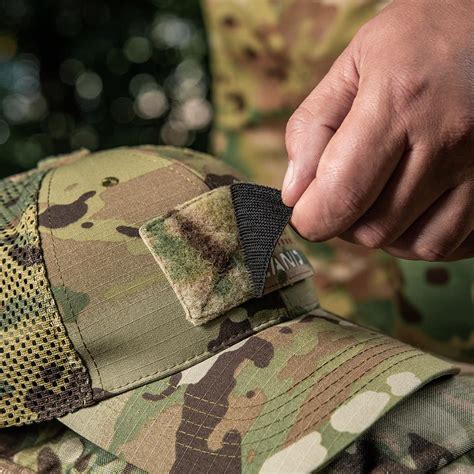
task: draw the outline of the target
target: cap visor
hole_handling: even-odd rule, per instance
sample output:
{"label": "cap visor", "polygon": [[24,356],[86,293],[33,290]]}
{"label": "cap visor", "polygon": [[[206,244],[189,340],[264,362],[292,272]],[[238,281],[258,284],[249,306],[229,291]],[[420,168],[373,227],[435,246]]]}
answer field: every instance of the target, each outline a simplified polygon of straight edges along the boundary
{"label": "cap visor", "polygon": [[431,380],[455,371],[451,365],[400,342],[337,318],[321,310],[317,310],[306,316],[268,328],[192,367],[166,378],[134,389],[62,418],[64,424],[100,447],[122,457],[128,462],[149,472],[238,472],[242,470],[266,472],[308,472],[324,465],[401,400]]}

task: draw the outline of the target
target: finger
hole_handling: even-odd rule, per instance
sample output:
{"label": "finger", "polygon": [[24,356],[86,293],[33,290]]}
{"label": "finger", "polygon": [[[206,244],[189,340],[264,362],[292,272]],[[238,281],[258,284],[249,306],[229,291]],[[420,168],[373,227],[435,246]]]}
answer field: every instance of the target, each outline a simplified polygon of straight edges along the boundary
{"label": "finger", "polygon": [[474,213],[472,204],[474,200],[474,183],[467,182],[447,192],[419,219],[396,241],[383,249],[395,256],[402,258],[432,261],[440,261],[459,258],[465,258],[474,256],[474,248],[472,234],[474,230]]}
{"label": "finger", "polygon": [[295,205],[293,212],[292,224],[301,235],[309,240],[320,241],[339,235],[346,230],[365,213],[379,195],[398,163],[405,149],[406,133],[392,110],[389,90],[383,89],[362,88],[361,84],[353,106],[340,127],[329,142],[319,162],[316,177],[311,183]]}
{"label": "finger", "polygon": [[311,181],[314,179],[319,159],[327,144],[349,111],[357,91],[358,76],[349,47],[336,61],[328,73],[292,115],[288,122],[286,129],[286,144],[289,160],[289,164],[282,188],[282,197],[285,204],[293,207]]}
{"label": "finger", "polygon": [[[465,240],[450,256],[443,259],[442,261],[453,261],[471,258],[474,258],[474,231],[472,231]],[[406,246],[400,247],[391,246],[384,250],[388,253],[393,256],[401,259],[412,260],[422,260],[419,256],[415,255],[412,251],[406,249]]]}
{"label": "finger", "polygon": [[444,183],[442,177],[437,176],[436,167],[426,167],[430,159],[428,150],[420,147],[405,153],[387,184],[369,210],[352,226],[340,236],[345,240],[373,248],[379,248],[388,245],[396,240],[445,192],[449,189],[450,183]]}

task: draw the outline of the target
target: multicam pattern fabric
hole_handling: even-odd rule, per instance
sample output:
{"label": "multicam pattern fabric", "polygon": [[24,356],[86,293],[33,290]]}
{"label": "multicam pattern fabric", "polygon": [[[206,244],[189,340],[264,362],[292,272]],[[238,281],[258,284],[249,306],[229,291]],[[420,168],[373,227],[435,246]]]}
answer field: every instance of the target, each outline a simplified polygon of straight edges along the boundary
{"label": "multicam pattern fabric", "polygon": [[[474,385],[472,378],[464,377],[455,377],[427,385],[397,405],[323,469],[325,473],[351,472],[355,474],[370,472],[435,472],[463,474],[471,473],[474,462],[474,437],[472,420]],[[44,424],[0,432],[0,468],[9,473],[42,472],[101,472],[133,473],[144,472],[94,445],[57,422],[49,422]],[[159,467],[160,457],[158,451],[155,457],[155,464]]]}
{"label": "multicam pattern fabric", "polygon": [[250,299],[253,291],[250,274],[246,266],[239,240],[239,235],[230,193],[230,188],[226,186],[215,189],[188,202],[171,211],[164,216],[153,220],[143,226],[140,230],[142,236],[163,270],[183,305],[188,319],[194,324],[199,325],[216,318],[224,312],[241,304]]}
{"label": "multicam pattern fabric", "polygon": [[[84,156],[67,163],[52,169],[43,182],[39,197],[39,224],[48,276],[71,340],[86,364],[92,379],[94,398],[98,400],[174,373],[198,362],[257,331],[284,319],[304,314],[318,306],[310,281],[301,281],[285,288],[275,287],[275,291],[256,302],[248,302],[229,311],[225,316],[196,328],[187,319],[182,305],[159,265],[139,235],[139,228],[152,218],[165,215],[178,206],[206,193],[220,184],[236,181],[231,169],[218,160],[204,154],[196,154],[196,168],[191,168],[193,152],[147,147],[118,149]],[[277,253],[294,250],[289,236]]]}
{"label": "multicam pattern fabric", "polygon": [[[382,0],[325,0],[319,1],[297,0],[202,0],[212,55],[213,89],[216,117],[213,138],[214,152],[259,183],[275,187],[280,187],[288,163],[284,140],[286,123],[291,114],[321,79],[361,25],[367,21],[389,2]],[[450,263],[430,263],[396,260],[380,252],[366,249],[336,239],[328,242],[304,246],[315,271],[315,281],[322,306],[351,320],[374,327],[417,346],[461,361],[474,362],[474,319],[472,315],[473,300],[474,260]]]}
{"label": "multicam pattern fabric", "polygon": [[19,175],[0,181],[0,323],[1,327],[0,348],[1,359],[0,376],[0,427],[17,425],[54,418],[85,405],[91,400],[91,390],[87,372],[68,339],[46,278],[37,225],[37,195],[44,172],[33,171],[27,174]]}
{"label": "multicam pattern fabric", "polygon": [[328,462],[392,407],[428,381],[451,370],[449,364],[382,335],[352,325],[321,310],[316,310],[310,315],[269,328],[180,373],[117,396],[63,418],[65,424],[94,443],[148,472],[259,472],[306,472]]}
{"label": "multicam pattern fabric", "polygon": [[0,473],[11,474],[52,474],[88,472],[102,474],[143,474],[143,471],[131,465],[111,454],[99,448],[73,432],[57,421],[50,422],[5,430],[0,432]]}
{"label": "multicam pattern fabric", "polygon": [[351,472],[355,474],[369,472],[395,472],[400,473],[423,472],[448,472],[465,473],[472,472],[474,464],[473,450],[474,446],[474,381],[473,377],[459,376],[444,380],[436,381],[402,402],[386,415],[355,442],[347,448],[322,472],[329,473]]}
{"label": "multicam pattern fabric", "polygon": [[[210,470],[234,472],[284,472],[294,468],[304,471],[324,467],[394,406],[434,378],[454,372],[450,365],[404,344],[330,315],[319,308],[308,279],[283,287],[258,300],[252,300],[197,329],[187,322],[178,299],[136,230],[153,215],[165,215],[179,203],[190,202],[224,181],[229,184],[231,174],[212,173],[214,159],[199,155],[199,169],[160,153],[159,148],[113,150],[97,154],[47,162],[50,170],[41,184],[38,219],[48,274],[64,320],[75,347],[88,350],[93,364],[86,363],[94,385],[94,401],[105,400],[61,419],[74,430],[63,433],[54,448],[39,443],[3,457],[2,467],[25,469],[43,461],[58,469],[58,462],[75,470],[78,457],[90,459],[90,468],[126,470],[141,469],[150,472],[203,472]],[[288,259],[284,249],[293,252],[291,236],[284,234],[269,266],[283,265]],[[211,172],[213,186],[208,185],[202,169]],[[100,290],[96,294],[84,291],[84,285]],[[99,369],[99,378],[94,379],[93,368]]]}
{"label": "multicam pattern fabric", "polygon": [[238,169],[242,169],[257,182],[272,185],[281,184],[280,180],[286,168],[284,133],[287,118],[305,97],[325,75],[331,65],[359,28],[388,2],[380,0],[327,0],[319,1],[297,0],[203,0],[202,3],[207,23],[213,78],[213,102],[216,110],[214,137],[215,151]]}

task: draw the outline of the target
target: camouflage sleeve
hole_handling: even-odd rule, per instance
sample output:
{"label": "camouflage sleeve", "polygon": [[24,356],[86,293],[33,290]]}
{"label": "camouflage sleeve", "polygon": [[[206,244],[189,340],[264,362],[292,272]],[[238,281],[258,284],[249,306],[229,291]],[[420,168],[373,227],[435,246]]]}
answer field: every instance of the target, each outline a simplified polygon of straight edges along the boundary
{"label": "camouflage sleeve", "polygon": [[474,376],[470,375],[438,381],[426,386],[404,401],[381,419],[367,432],[350,446],[323,471],[328,473],[351,472],[355,473],[370,472],[434,472],[442,468],[442,472],[472,472],[474,461],[473,451],[474,443],[474,429],[472,423],[472,415],[474,411]]}
{"label": "camouflage sleeve", "polygon": [[[327,0],[315,2],[306,0],[290,0],[283,2],[268,0],[202,0],[211,48],[211,65],[213,80],[213,99],[216,111],[215,126],[212,134],[214,152],[258,182],[276,187],[280,187],[287,162],[284,140],[286,122],[299,103],[318,83],[358,29],[389,2],[381,0]],[[366,249],[336,239],[332,241],[305,246],[315,270],[315,281],[322,306],[336,313],[425,349],[462,361],[474,363],[474,319],[472,315],[472,283],[474,279],[474,260],[444,264],[398,261],[381,252]]]}
{"label": "camouflage sleeve", "polygon": [[114,455],[98,447],[67,428],[56,420],[36,425],[29,425],[0,431],[0,473],[24,474],[41,473],[83,472],[106,473],[117,473],[138,474],[144,472]]}

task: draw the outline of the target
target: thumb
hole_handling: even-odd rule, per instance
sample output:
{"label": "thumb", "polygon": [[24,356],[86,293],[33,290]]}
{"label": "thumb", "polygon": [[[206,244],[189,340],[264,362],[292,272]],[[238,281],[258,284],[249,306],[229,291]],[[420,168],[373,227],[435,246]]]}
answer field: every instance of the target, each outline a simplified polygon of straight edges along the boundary
{"label": "thumb", "polygon": [[288,167],[282,187],[282,199],[287,206],[293,207],[315,177],[319,160],[327,144],[350,110],[358,88],[358,75],[352,55],[352,49],[350,45],[335,62],[328,73],[292,115],[287,124],[285,138],[289,161]]}

